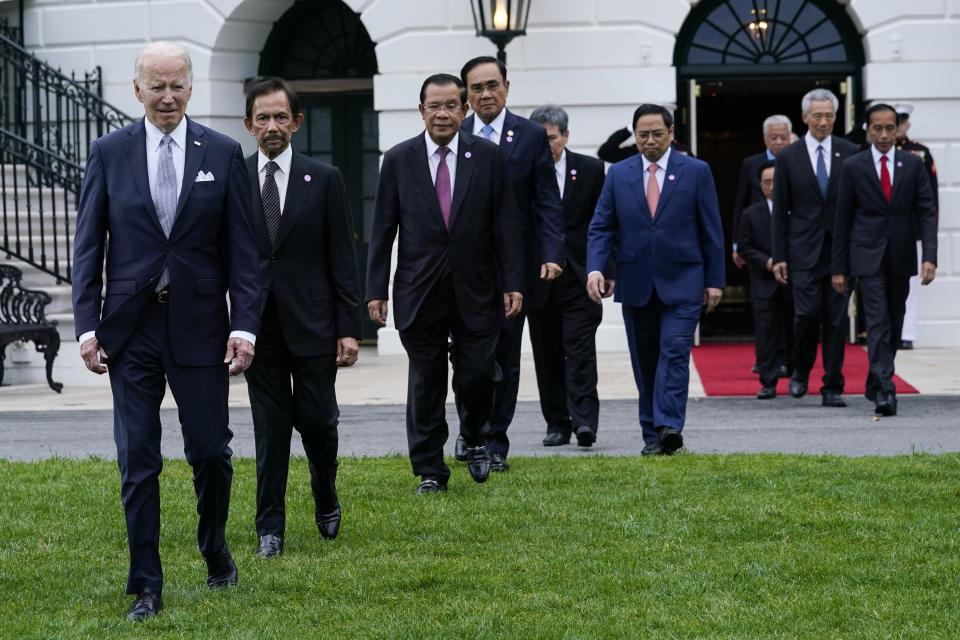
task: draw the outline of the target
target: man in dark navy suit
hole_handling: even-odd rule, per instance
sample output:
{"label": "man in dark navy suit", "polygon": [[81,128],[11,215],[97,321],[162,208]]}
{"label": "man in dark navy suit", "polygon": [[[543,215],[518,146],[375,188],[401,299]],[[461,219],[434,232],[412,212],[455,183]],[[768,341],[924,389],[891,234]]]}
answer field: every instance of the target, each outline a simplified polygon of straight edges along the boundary
{"label": "man in dark navy suit", "polygon": [[[565,245],[566,267],[560,277],[546,284],[548,295],[544,306],[528,310],[530,337],[533,349],[541,409],[547,425],[547,433],[543,440],[545,446],[567,445],[573,433],[579,446],[589,447],[595,442],[599,418],[595,333],[602,319],[602,307],[591,302],[585,290],[587,230],[603,185],[604,167],[598,159],[570,151],[566,147],[569,136],[567,113],[558,105],[544,105],[531,112],[530,120],[542,125],[546,131],[555,167],[555,179],[560,190],[565,227]],[[613,277],[612,262],[604,272],[607,277]]]}
{"label": "man in dark navy suit", "polygon": [[[182,46],[156,41],[142,50],[135,63],[134,91],[146,110],[144,119],[95,141],[91,148],[79,204],[74,261],[73,301],[76,329],[85,366],[99,375],[109,370],[114,402],[114,424],[130,553],[127,593],[137,595],[127,617],[135,621],[155,616],[162,607],[163,578],[159,554],[160,508],[158,478],[162,468],[159,408],[168,382],[178,406],[187,462],[192,466],[199,513],[198,543],[207,565],[207,585],[212,588],[237,584],[237,571],[224,537],[232,473],[227,404],[228,374],[237,375],[251,364],[259,321],[259,286],[256,247],[249,219],[249,181],[238,143],[190,120],[184,114],[193,87],[190,57]],[[106,260],[106,297],[101,295]]]}
{"label": "man in dark navy suit", "polygon": [[[488,437],[493,472],[502,472],[509,468],[506,458],[509,450],[507,431],[515,412],[520,376],[520,355],[525,314],[529,309],[543,307],[549,293],[545,284],[561,275],[564,263],[564,226],[552,157],[544,128],[505,109],[510,86],[505,65],[491,56],[473,58],[462,67],[460,76],[468,91],[467,98],[474,112],[463,121],[461,128],[464,132],[487,139],[498,145],[506,164],[507,173],[517,205],[518,223],[522,236],[522,258],[525,268],[527,293],[521,313],[504,321],[497,343],[497,362],[501,378],[496,384],[494,407],[490,420]],[[463,444],[458,440],[457,459],[463,458]]]}
{"label": "man in dark navy suit", "polygon": [[822,344],[824,374],[820,391],[824,407],[845,407],[842,369],[847,331],[847,299],[832,288],[830,269],[838,179],[842,163],[858,149],[853,143],[832,134],[839,102],[833,93],[825,89],[814,89],[802,98],[802,118],[808,129],[806,135],[777,154],[772,225],[773,276],[782,284],[790,282],[794,301],[794,370],[789,383],[789,392],[795,398],[803,397],[807,392],[810,372],[816,360],[818,343]]}
{"label": "man in dark navy suit", "polygon": [[[689,383],[689,360],[695,332],[702,310],[712,311],[720,301],[725,280],[723,235],[715,187],[708,164],[672,151],[670,143],[673,136],[673,117],[660,105],[644,104],[637,108],[634,117],[635,136],[641,153],[610,167],[588,233],[587,270],[587,291],[595,304],[612,295],[621,304],[639,399],[639,419],[645,444],[641,455],[669,455],[683,446],[683,431]],[[615,250],[617,265],[615,281],[602,275]]]}
{"label": "man in dark navy suit", "polygon": [[792,297],[788,286],[779,284],[772,274],[773,262],[770,249],[771,233],[770,219],[772,215],[775,168],[774,161],[769,161],[756,172],[764,199],[750,205],[743,210],[740,222],[738,243],[740,254],[748,266],[750,275],[758,374],[762,386],[757,399],[773,399],[776,395],[777,379],[792,366],[789,359],[792,349],[792,330],[793,312]]}
{"label": "man in dark navy suit", "polygon": [[898,114],[892,106],[880,102],[866,111],[867,137],[872,143],[870,147],[848,159],[841,170],[832,255],[832,285],[839,295],[847,296],[849,277],[857,277],[864,309],[870,370],[866,382],[866,397],[875,402],[876,413],[883,416],[896,415],[897,403],[893,378],[895,357],[899,344],[910,277],[917,273],[916,240],[920,240],[922,249],[921,284],[926,285],[933,281],[936,272],[937,250],[937,210],[930,182],[921,159],[914,154],[894,149],[898,124]]}
{"label": "man in dark navy suit", "polygon": [[487,440],[488,421],[493,403],[496,343],[503,319],[517,317],[523,305],[524,278],[519,221],[502,157],[495,145],[459,128],[467,109],[463,84],[455,75],[439,74],[428,77],[421,86],[419,110],[427,130],[391,148],[384,156],[378,186],[368,259],[366,304],[372,322],[385,326],[392,247],[398,235],[397,262],[393,280],[393,305],[396,327],[409,358],[406,422],[409,450],[413,473],[422,479],[415,493],[428,494],[445,490],[451,473],[442,456],[449,429],[445,417],[448,339],[452,339],[453,387],[461,402],[459,434],[465,442],[468,471],[476,482],[485,482],[491,469]]}
{"label": "man in dark navy suit", "polygon": [[246,373],[254,425],[257,464],[256,523],[259,557],[272,558],[283,552],[285,525],[285,499],[292,429],[300,432],[309,467],[314,501],[314,517],[320,533],[326,540],[336,538],[342,518],[336,487],[339,411],[334,387],[338,366],[352,366],[357,360],[361,310],[353,228],[344,182],[338,169],[293,151],[289,141],[303,121],[297,94],[280,78],[272,77],[256,80],[247,92],[245,126],[258,142],[259,151],[246,159],[253,202],[251,223],[259,246],[262,313],[256,359]]}

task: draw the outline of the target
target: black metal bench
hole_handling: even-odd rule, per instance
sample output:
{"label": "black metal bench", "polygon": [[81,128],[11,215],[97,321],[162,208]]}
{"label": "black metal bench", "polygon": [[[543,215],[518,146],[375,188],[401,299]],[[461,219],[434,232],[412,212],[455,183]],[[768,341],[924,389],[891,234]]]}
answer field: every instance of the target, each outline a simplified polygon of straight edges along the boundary
{"label": "black metal bench", "polygon": [[45,292],[25,289],[20,286],[23,271],[11,265],[0,264],[0,384],[3,378],[6,345],[18,340],[30,340],[34,343],[38,352],[43,353],[46,363],[46,376],[48,384],[56,392],[60,394],[63,384],[52,380],[52,367],[60,346],[60,340],[55,321],[46,320],[44,309],[51,301],[51,297]]}

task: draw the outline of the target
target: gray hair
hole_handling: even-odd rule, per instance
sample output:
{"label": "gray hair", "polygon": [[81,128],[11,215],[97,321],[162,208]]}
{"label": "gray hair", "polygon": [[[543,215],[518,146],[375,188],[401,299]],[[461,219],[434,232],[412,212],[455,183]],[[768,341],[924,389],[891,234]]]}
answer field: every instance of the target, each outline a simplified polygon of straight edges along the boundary
{"label": "gray hair", "polygon": [[138,54],[135,61],[135,78],[139,82],[143,82],[143,76],[147,59],[153,57],[179,57],[184,60],[186,67],[188,79],[188,84],[192,84],[192,62],[189,53],[186,48],[179,44],[163,40],[152,42],[144,47]]}
{"label": "gray hair", "polygon": [[792,122],[787,116],[780,114],[776,114],[768,117],[764,120],[762,127],[763,134],[766,135],[771,127],[775,126],[786,125],[788,131],[792,131]]}
{"label": "gray hair", "polygon": [[566,133],[568,128],[568,115],[562,107],[552,104],[548,104],[536,108],[531,114],[529,118],[530,120],[539,124],[552,124],[556,126],[561,134]]}
{"label": "gray hair", "polygon": [[802,99],[802,112],[808,115],[811,111],[811,103],[814,101],[829,101],[832,103],[834,112],[837,112],[839,108],[839,100],[832,92],[826,89],[819,88],[811,91],[804,95]]}

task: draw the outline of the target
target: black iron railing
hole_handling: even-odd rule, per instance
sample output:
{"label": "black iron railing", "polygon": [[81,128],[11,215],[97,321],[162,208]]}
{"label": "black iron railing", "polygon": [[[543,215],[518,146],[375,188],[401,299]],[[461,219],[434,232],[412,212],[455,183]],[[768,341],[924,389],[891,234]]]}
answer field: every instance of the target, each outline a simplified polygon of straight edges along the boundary
{"label": "black iron railing", "polygon": [[64,281],[71,280],[70,246],[74,229],[74,219],[83,170],[90,144],[96,139],[131,122],[131,118],[102,99],[100,69],[82,74],[83,78],[69,77],[32,55],[18,43],[10,27],[0,24],[0,181],[2,208],[0,251],[19,258]]}

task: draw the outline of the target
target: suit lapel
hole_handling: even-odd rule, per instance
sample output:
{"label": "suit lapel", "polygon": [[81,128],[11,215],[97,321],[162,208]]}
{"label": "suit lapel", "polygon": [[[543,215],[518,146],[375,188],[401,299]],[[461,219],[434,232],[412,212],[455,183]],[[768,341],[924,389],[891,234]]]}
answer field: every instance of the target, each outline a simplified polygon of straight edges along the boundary
{"label": "suit lapel", "polygon": [[[446,228],[443,221],[443,217],[430,171],[426,151],[425,134],[416,137],[409,149],[410,158],[409,163],[412,168],[414,179],[423,196],[431,215],[442,228]],[[458,163],[458,174],[459,172],[459,161]]]}
{"label": "suit lapel", "polygon": [[567,219],[573,192],[576,187],[577,164],[572,153],[566,151],[566,167],[564,179],[564,186],[563,195],[561,199],[562,208],[564,219]]}
{"label": "suit lapel", "polygon": [[152,220],[161,234],[164,234],[158,218],[150,189],[146,157],[146,141],[144,123],[141,119],[130,129],[129,136],[124,145],[129,167],[136,187]]}
{"label": "suit lapel", "polygon": [[[805,135],[794,144],[796,146],[794,162],[799,163],[801,172],[805,175],[808,183],[808,189],[810,193],[814,194],[822,200],[824,199],[812,165],[808,149],[806,145],[806,140]],[[781,154],[786,152],[789,148],[781,152]],[[828,182],[828,193],[829,191],[829,180]]]}
{"label": "suit lapel", "polygon": [[911,177],[905,175],[909,163],[904,162],[905,156],[905,152],[899,151],[895,151],[894,156],[894,161],[895,167],[893,175],[894,177],[891,192],[890,206],[894,203],[900,192],[904,189],[903,184]]}
{"label": "suit lapel", "polygon": [[451,209],[450,228],[452,229],[467,192],[471,179],[475,164],[472,159],[473,135],[465,135],[461,132],[459,139],[455,180],[452,198]]}
{"label": "suit lapel", "polygon": [[297,152],[293,151],[281,219],[277,234],[277,247],[279,248],[296,224],[300,215],[314,176],[309,176],[306,171],[302,159]]}
{"label": "suit lapel", "polygon": [[640,205],[642,211],[645,215],[643,216],[645,220],[650,221],[652,217],[647,204],[646,195],[644,184],[645,173],[643,169],[642,154],[637,154],[628,159],[627,171],[628,181],[632,188]]}
{"label": "suit lapel", "polygon": [[837,137],[831,134],[831,152],[832,156],[831,161],[827,192],[827,198],[836,195],[839,180],[840,166],[844,159],[841,157],[836,145]]}
{"label": "suit lapel", "polygon": [[[206,153],[207,145],[204,139],[205,131],[187,117],[187,130],[185,156],[185,163],[180,196],[178,201],[176,218],[174,224],[175,228],[179,222],[185,203],[189,197]],[[227,176],[215,176],[215,179],[221,179],[225,180]]]}
{"label": "suit lapel", "polygon": [[517,146],[519,137],[518,132],[518,118],[508,110],[506,110],[503,130],[500,134],[500,140],[499,145],[505,161],[508,163]]}
{"label": "suit lapel", "polygon": [[657,206],[657,211],[654,217],[661,215],[674,191],[678,182],[682,179],[684,166],[685,162],[682,155],[674,150],[671,150],[664,177],[663,184]]}
{"label": "suit lapel", "polygon": [[263,252],[269,255],[273,252],[269,240],[269,236],[266,227],[262,204],[261,191],[259,182],[258,161],[258,153],[255,153],[246,159],[247,169],[251,187],[251,209],[252,225],[258,242]]}

